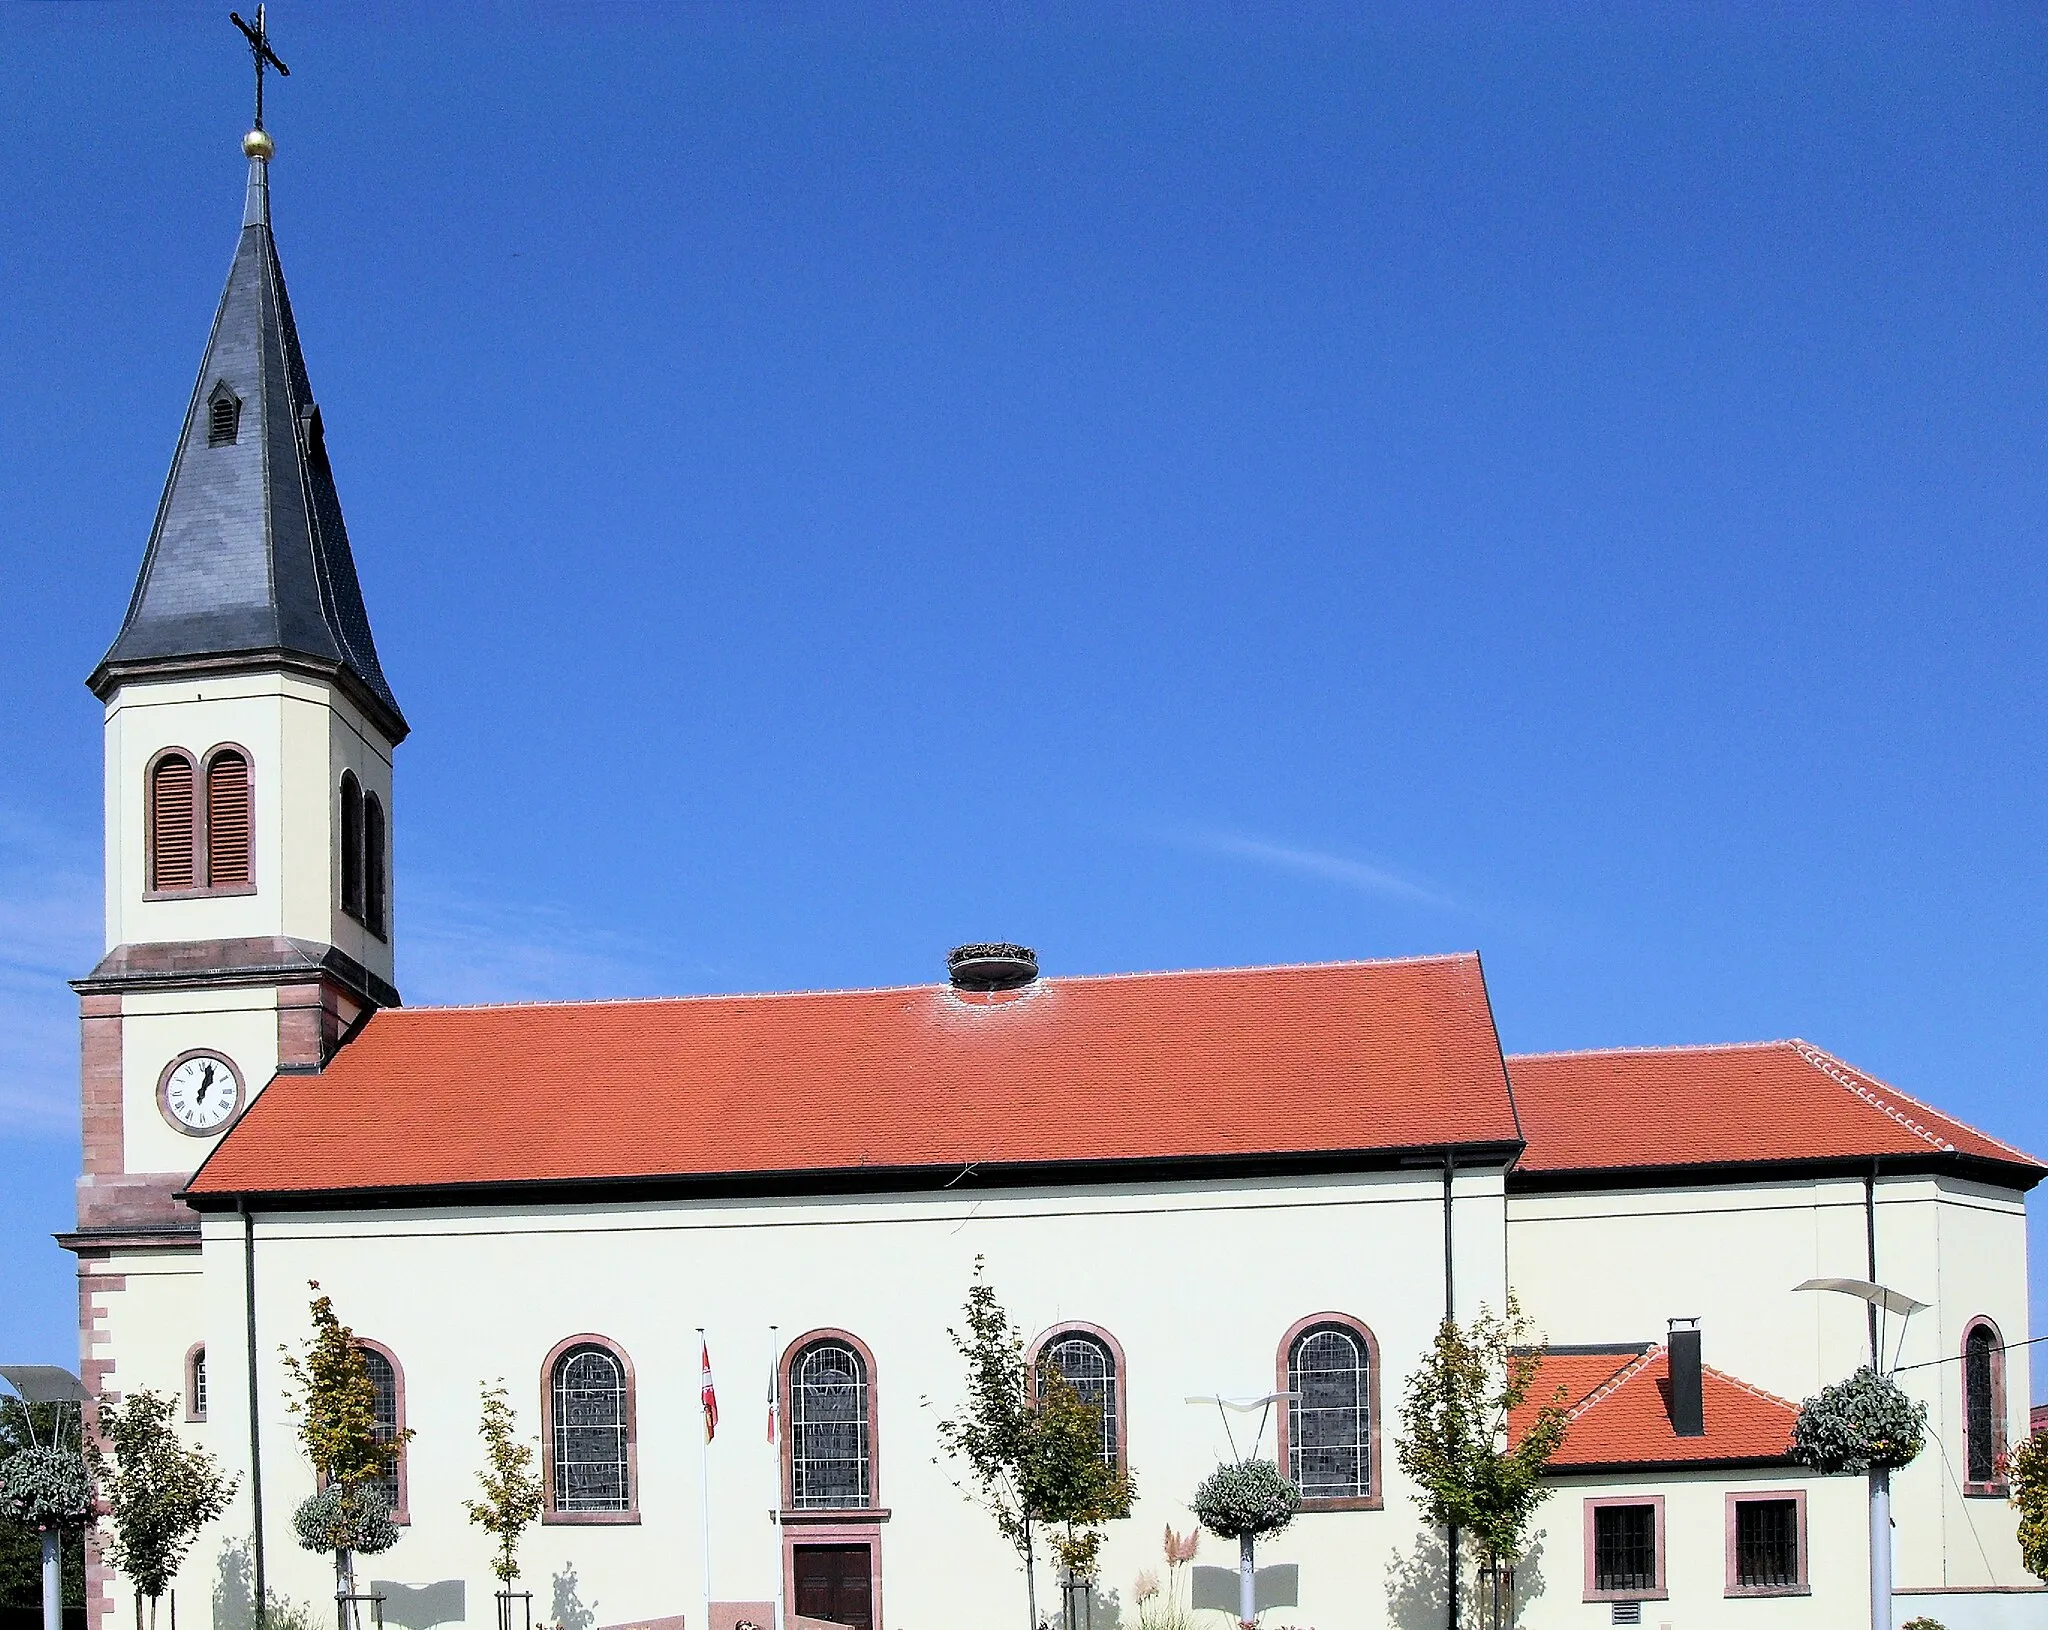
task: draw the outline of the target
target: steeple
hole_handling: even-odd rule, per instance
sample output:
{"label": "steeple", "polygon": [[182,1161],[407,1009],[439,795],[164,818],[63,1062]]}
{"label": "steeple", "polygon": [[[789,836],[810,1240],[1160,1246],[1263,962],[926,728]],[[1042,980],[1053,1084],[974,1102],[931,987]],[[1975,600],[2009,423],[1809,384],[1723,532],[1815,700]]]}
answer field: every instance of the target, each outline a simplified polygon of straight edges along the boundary
{"label": "steeple", "polygon": [[244,139],[249,169],[242,230],[123,629],[87,683],[103,700],[132,680],[283,666],[329,679],[396,743],[408,730],[378,659],[271,228],[267,172],[274,143],[259,126]]}

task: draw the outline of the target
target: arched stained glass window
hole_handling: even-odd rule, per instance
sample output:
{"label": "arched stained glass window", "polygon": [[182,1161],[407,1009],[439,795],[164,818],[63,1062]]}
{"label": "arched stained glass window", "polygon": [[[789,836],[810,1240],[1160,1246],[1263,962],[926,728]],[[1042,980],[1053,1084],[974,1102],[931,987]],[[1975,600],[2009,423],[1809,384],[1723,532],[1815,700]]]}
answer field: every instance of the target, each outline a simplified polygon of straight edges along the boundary
{"label": "arched stained glass window", "polygon": [[1370,1356],[1364,1337],[1346,1325],[1321,1324],[1302,1332],[1289,1348],[1287,1369],[1288,1415],[1289,1476],[1301,1489],[1304,1499],[1358,1499],[1371,1495]]}
{"label": "arched stained glass window", "polygon": [[1086,1331],[1068,1331],[1056,1334],[1041,1347],[1038,1358],[1039,1388],[1042,1397],[1046,1370],[1056,1370],[1081,1398],[1101,1412],[1101,1453],[1105,1464],[1114,1467],[1119,1463],[1118,1375],[1115,1354],[1102,1338]]}
{"label": "arched stained glass window", "polygon": [[[375,1435],[380,1444],[395,1441],[401,1427],[398,1378],[394,1364],[386,1354],[373,1347],[360,1347],[374,1392],[373,1417]],[[377,1480],[392,1511],[397,1514],[402,1507],[398,1462],[394,1461],[386,1474]]]}
{"label": "arched stained glass window", "polygon": [[1967,1473],[1965,1481],[1974,1491],[1996,1487],[1999,1481],[1998,1460],[2005,1447],[2000,1405],[2003,1379],[2001,1342],[1997,1330],[1988,1320],[1979,1319],[1971,1325],[1965,1337],[1962,1371]]}
{"label": "arched stained glass window", "polygon": [[604,1347],[582,1344],[558,1357],[550,1381],[552,1449],[552,1509],[561,1513],[625,1511],[631,1509],[626,1376],[619,1357]]}
{"label": "arched stained glass window", "polygon": [[827,1337],[799,1350],[789,1367],[789,1479],[792,1505],[799,1509],[848,1509],[868,1507],[873,1502],[869,1377],[862,1357],[847,1341]]}

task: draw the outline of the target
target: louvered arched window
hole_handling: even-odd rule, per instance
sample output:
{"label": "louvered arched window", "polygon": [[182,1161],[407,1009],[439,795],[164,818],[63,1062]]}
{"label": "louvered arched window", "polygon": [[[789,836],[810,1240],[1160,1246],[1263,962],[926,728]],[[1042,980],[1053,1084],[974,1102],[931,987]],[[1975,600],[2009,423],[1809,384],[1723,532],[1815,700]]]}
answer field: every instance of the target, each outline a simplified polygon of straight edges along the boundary
{"label": "louvered arched window", "polygon": [[149,771],[147,824],[148,846],[148,889],[154,893],[186,890],[200,886],[198,873],[196,777],[193,762],[184,752],[172,751],[159,756]]}
{"label": "louvered arched window", "polygon": [[342,909],[347,915],[359,921],[363,918],[364,885],[362,844],[363,840],[363,797],[360,783],[352,771],[344,771],[340,786],[340,873]]}
{"label": "louvered arched window", "polygon": [[242,886],[252,881],[252,790],[249,759],[239,748],[218,748],[207,760],[205,809],[206,821],[207,884],[215,888]]}
{"label": "louvered arched window", "polygon": [[1095,1407],[1101,1415],[1101,1453],[1105,1464],[1114,1468],[1121,1463],[1123,1381],[1116,1351],[1105,1335],[1094,1330],[1070,1327],[1055,1332],[1040,1342],[1035,1363],[1038,1393],[1042,1397],[1048,1372],[1057,1372],[1083,1401]]}
{"label": "louvered arched window", "polygon": [[596,1339],[586,1338],[567,1344],[553,1356],[548,1378],[549,1431],[547,1465],[550,1513],[564,1516],[582,1515],[596,1520],[633,1509],[630,1375],[621,1354]]}
{"label": "louvered arched window", "polygon": [[1964,1493],[2006,1495],[1998,1460],[2005,1450],[2003,1350],[1999,1331],[1989,1319],[1980,1317],[1971,1322],[1964,1339],[1962,1370],[1966,1472]]}
{"label": "louvered arched window", "polygon": [[862,1509],[874,1504],[873,1424],[870,1378],[867,1360],[850,1340],[834,1335],[799,1345],[787,1365],[788,1459],[786,1470],[790,1506],[799,1509]]}
{"label": "louvered arched window", "polygon": [[373,792],[363,798],[363,922],[369,930],[380,938],[384,936],[387,895],[386,819],[381,800]]}

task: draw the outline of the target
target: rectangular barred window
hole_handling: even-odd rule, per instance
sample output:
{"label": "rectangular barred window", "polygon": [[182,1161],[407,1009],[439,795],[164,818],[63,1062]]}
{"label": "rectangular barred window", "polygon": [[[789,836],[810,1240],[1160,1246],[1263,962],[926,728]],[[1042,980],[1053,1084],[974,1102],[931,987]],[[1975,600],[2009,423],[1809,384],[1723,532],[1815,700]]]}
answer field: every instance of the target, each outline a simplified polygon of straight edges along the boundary
{"label": "rectangular barred window", "polygon": [[1594,1510],[1594,1590],[1601,1592],[1626,1593],[1657,1591],[1656,1510],[1651,1504],[1599,1506]]}
{"label": "rectangular barred window", "polygon": [[1735,1505],[1735,1582],[1738,1588],[1749,1590],[1792,1590],[1801,1586],[1797,1502],[1790,1499],[1740,1500]]}

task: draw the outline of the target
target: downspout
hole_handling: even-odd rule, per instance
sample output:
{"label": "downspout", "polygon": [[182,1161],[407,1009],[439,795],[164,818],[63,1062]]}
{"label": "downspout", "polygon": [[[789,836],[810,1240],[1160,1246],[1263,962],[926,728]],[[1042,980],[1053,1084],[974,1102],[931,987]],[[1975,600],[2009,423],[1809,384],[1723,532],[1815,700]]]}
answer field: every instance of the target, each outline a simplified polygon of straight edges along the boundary
{"label": "downspout", "polygon": [[255,1270],[254,1265],[254,1222],[245,1197],[237,1202],[244,1224],[245,1266],[245,1306],[251,1495],[253,1507],[252,1547],[253,1551],[254,1621],[257,1630],[265,1630],[267,1602],[260,1443]]}
{"label": "downspout", "polygon": [[[1866,1226],[1867,1279],[1872,1283],[1878,1283],[1875,1205],[1875,1184],[1878,1172],[1878,1161],[1874,1158],[1864,1179]],[[1872,1370],[1881,1370],[1882,1358],[1879,1341],[1878,1310],[1874,1301],[1866,1304]]]}
{"label": "downspout", "polygon": [[[1443,1175],[1443,1215],[1444,1251],[1445,1320],[1455,1320],[1454,1272],[1453,1185],[1455,1170],[1455,1149],[1446,1148]],[[1447,1625],[1450,1630],[1457,1630],[1460,1623],[1460,1554],[1458,1529],[1453,1525],[1447,1531]]]}

